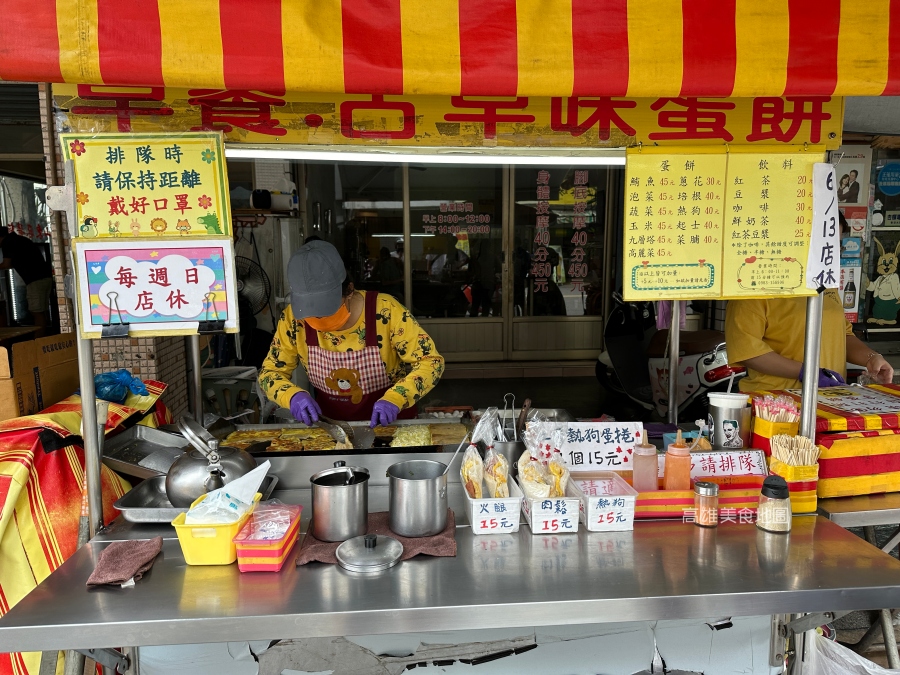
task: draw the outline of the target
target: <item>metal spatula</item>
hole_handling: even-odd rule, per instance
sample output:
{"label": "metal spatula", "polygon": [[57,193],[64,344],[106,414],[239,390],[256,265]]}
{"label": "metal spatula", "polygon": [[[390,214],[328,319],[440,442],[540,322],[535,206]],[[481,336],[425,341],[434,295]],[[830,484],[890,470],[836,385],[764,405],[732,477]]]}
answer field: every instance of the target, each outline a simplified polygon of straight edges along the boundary
{"label": "metal spatula", "polygon": [[329,433],[333,437],[340,442],[344,442],[334,433],[343,434],[344,440],[352,445],[353,449],[365,449],[370,448],[374,445],[375,433],[367,427],[363,427],[354,429],[350,424],[345,421],[336,420],[320,415],[320,421],[328,425],[328,428],[324,427]]}

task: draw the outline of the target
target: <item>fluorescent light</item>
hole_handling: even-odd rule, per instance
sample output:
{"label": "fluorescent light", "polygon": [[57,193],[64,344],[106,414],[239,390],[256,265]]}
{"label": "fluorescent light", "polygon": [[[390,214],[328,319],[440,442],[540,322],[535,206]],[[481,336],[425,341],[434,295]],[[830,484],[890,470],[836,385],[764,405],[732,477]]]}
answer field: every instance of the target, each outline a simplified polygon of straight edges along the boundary
{"label": "fluorescent light", "polygon": [[499,148],[477,149],[456,148],[452,149],[436,148],[427,152],[412,148],[400,148],[392,149],[380,146],[365,150],[316,150],[305,146],[301,149],[296,146],[271,147],[265,146],[226,145],[225,157],[235,159],[271,159],[343,162],[437,164],[567,166],[624,166],[626,161],[623,149],[607,149],[594,151],[589,154],[577,149],[566,149],[558,151],[527,149],[528,154],[519,154],[513,149]]}
{"label": "fluorescent light", "polygon": [[[381,233],[379,234],[373,234],[369,236],[379,238],[390,238],[403,239],[403,234],[389,234]],[[434,234],[422,233],[411,233],[410,236],[413,237],[430,237],[435,236]]]}

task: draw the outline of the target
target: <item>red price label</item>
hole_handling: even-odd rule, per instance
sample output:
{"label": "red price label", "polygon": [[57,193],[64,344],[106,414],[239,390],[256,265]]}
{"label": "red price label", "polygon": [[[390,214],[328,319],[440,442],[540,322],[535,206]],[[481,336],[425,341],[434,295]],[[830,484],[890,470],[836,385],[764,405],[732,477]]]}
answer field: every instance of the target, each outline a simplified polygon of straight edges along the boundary
{"label": "red price label", "polygon": [[560,529],[560,524],[558,519],[545,519],[543,523],[542,531],[556,532]]}
{"label": "red price label", "polygon": [[500,526],[496,519],[481,519],[481,529],[496,529]]}

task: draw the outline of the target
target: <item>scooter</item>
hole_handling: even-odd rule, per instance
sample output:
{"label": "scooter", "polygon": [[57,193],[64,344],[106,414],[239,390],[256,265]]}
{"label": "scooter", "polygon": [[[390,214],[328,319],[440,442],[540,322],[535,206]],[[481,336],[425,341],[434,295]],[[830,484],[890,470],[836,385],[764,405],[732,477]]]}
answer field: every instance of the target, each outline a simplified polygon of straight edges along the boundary
{"label": "scooter", "polygon": [[[657,330],[653,302],[626,303],[617,291],[613,295],[614,305],[604,329],[606,351],[600,354],[595,370],[599,382],[608,391],[617,396],[625,395],[640,407],[665,419],[668,408],[669,361],[668,356],[668,330]],[[706,419],[708,406],[707,393],[711,391],[726,391],[730,382],[735,386],[738,379],[746,375],[745,367],[728,365],[724,333],[715,330],[681,331],[678,382],[678,398],[679,418],[692,419]]]}

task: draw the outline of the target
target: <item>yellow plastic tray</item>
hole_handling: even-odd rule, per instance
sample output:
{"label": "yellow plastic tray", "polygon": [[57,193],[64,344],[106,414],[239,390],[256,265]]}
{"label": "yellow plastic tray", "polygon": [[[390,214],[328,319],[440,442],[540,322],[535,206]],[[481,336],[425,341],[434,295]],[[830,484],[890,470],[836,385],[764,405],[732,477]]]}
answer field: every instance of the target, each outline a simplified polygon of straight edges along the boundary
{"label": "yellow plastic tray", "polygon": [[[237,522],[228,524],[205,524],[191,525],[185,524],[186,513],[179,514],[172,522],[177,534],[185,560],[190,565],[227,565],[235,562],[237,558],[236,547],[233,540],[250,516],[261,498],[261,493],[256,493],[252,507]],[[192,502],[191,509],[204,499],[205,495]]]}

